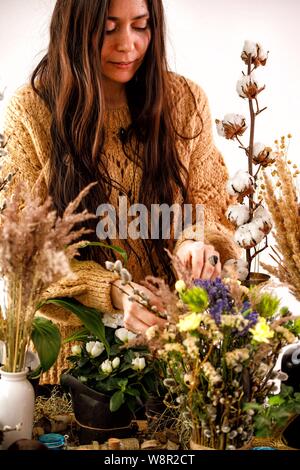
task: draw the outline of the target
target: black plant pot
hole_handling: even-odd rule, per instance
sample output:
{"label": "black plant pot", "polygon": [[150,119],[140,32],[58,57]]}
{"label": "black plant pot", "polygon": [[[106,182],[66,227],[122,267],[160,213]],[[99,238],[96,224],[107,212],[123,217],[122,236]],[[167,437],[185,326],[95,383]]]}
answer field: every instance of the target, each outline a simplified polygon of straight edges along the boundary
{"label": "black plant pot", "polygon": [[95,440],[101,443],[105,442],[109,437],[128,437],[131,433],[131,421],[133,416],[130,410],[124,404],[115,412],[111,412],[109,408],[110,397],[91,389],[69,374],[63,374],[60,380],[62,387],[69,389],[72,399],[73,410],[76,420],[79,425],[79,440],[80,444],[88,444]]}

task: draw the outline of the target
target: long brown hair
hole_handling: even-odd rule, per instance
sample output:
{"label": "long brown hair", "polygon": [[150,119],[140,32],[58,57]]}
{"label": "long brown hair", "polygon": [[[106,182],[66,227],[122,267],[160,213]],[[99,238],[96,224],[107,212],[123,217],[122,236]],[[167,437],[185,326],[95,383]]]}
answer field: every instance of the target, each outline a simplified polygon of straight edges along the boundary
{"label": "long brown hair", "polygon": [[[51,156],[49,192],[52,197],[56,209],[60,215],[67,205],[87,183],[97,180],[99,184],[95,186],[85,200],[85,204],[91,212],[95,212],[99,204],[109,201],[112,183],[101,155],[104,144],[104,113],[105,105],[101,80],[101,56],[94,50],[101,51],[104,39],[106,18],[108,14],[109,0],[57,0],[53,14],[50,29],[50,41],[48,52],[33,72],[31,83],[34,89],[46,103],[52,114],[51,135],[53,148]],[[171,107],[168,93],[164,14],[162,0],[147,0],[150,16],[151,40],[143,63],[132,80],[126,84],[126,92],[132,123],[128,130],[127,148],[134,139],[141,144],[133,150],[137,153],[143,148],[141,159],[143,173],[138,201],[150,208],[153,203],[172,205],[177,191],[186,200],[187,175],[177,153],[175,145],[175,131],[171,116]],[[167,276],[172,276],[165,250],[165,240],[143,240],[151,263],[151,250],[153,247]],[[83,256],[102,262],[107,253],[92,249],[89,255],[83,250]]]}

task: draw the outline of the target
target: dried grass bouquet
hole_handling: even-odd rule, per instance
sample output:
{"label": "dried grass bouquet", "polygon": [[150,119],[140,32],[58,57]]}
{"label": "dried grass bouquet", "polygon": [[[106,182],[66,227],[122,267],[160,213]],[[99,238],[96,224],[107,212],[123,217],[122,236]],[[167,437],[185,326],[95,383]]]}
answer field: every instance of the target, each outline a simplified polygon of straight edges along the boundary
{"label": "dried grass bouquet", "polygon": [[50,196],[43,202],[36,194],[32,194],[25,184],[19,183],[14,186],[14,194],[5,201],[5,206],[0,215],[0,275],[4,281],[5,308],[0,317],[0,339],[5,343],[5,354],[4,367],[7,372],[18,372],[24,370],[25,364],[25,356],[29,346],[33,325],[34,316],[43,291],[51,284],[67,276],[72,276],[70,261],[78,252],[77,250],[82,242],[77,241],[88,232],[85,228],[75,228],[75,225],[94,217],[85,210],[80,213],[75,213],[78,206],[92,185],[84,189],[73,202],[68,205],[62,217],[58,217],[52,206],[52,202]]}

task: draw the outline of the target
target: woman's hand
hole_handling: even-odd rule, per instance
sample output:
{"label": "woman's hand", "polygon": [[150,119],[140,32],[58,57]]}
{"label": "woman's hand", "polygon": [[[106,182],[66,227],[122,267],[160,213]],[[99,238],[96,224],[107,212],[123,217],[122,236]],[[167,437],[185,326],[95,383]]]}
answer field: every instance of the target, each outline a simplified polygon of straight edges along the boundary
{"label": "woman's hand", "polygon": [[[133,294],[132,286],[133,288],[143,292],[149,300],[151,306],[156,306],[158,310],[162,312],[165,310],[159,297],[155,296],[150,290],[138,284],[131,282],[130,285],[122,286],[121,281],[117,280],[112,285],[112,301],[116,308],[124,311],[124,326],[129,330],[135,333],[144,333],[149,327],[157,324],[162,327],[165,325],[166,321],[159,317],[154,313],[150,312],[147,308],[138,303],[138,296]],[[134,298],[137,300],[129,300],[129,296]]]}
{"label": "woman's hand", "polygon": [[185,240],[180,246],[176,254],[187,269],[191,269],[193,278],[196,279],[212,280],[221,275],[221,267],[220,256],[219,254],[212,245],[207,245],[200,241]]}

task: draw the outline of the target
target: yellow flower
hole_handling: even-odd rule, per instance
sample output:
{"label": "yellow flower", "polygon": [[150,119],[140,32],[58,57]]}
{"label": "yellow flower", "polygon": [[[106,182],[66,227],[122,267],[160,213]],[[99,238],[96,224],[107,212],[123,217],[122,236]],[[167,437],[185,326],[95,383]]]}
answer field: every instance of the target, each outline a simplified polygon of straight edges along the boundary
{"label": "yellow flower", "polygon": [[186,289],[186,285],[184,281],[182,280],[178,280],[175,284],[175,290],[179,293],[181,293],[185,291]]}
{"label": "yellow flower", "polygon": [[252,333],[253,337],[253,340],[257,341],[259,343],[269,343],[269,339],[267,338],[272,338],[274,335],[274,331],[272,331],[267,323],[265,318],[261,317],[255,326],[255,328],[248,330]]}
{"label": "yellow flower", "polygon": [[179,320],[178,327],[180,332],[191,331],[197,329],[200,324],[201,318],[201,314],[194,312],[190,314],[185,316]]}

